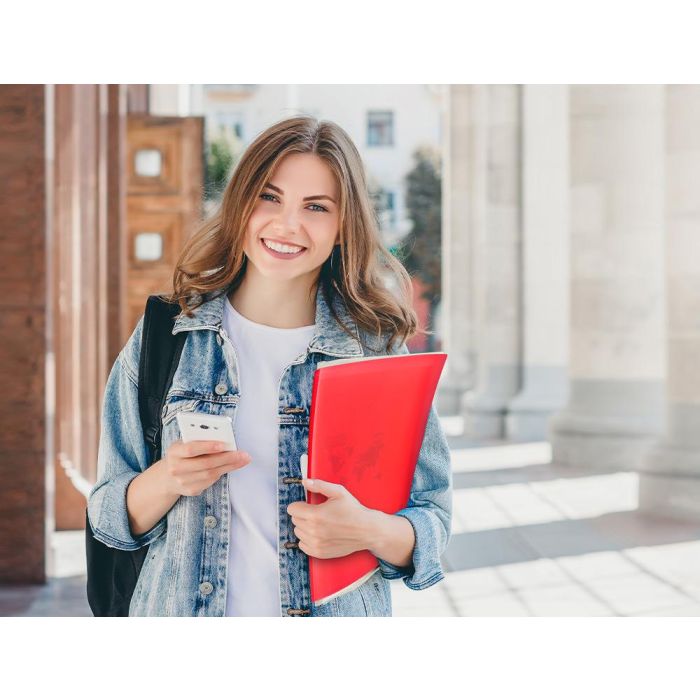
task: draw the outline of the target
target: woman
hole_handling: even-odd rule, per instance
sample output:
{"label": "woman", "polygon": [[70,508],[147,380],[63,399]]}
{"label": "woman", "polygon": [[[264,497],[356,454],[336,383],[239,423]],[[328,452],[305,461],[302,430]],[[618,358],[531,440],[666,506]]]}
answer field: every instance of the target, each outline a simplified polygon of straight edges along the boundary
{"label": "woman", "polygon": [[[129,615],[230,616],[256,615],[295,616],[391,616],[390,579],[402,578],[408,587],[421,590],[445,578],[439,561],[450,537],[452,488],[449,450],[435,411],[431,408],[407,507],[393,515],[366,508],[340,484],[302,481],[299,459],[306,452],[313,374],[319,360],[409,352],[404,340],[416,331],[416,317],[410,305],[410,277],[380,241],[360,157],[349,136],[335,123],[297,116],[270,126],[247,148],[229,182],[219,210],[188,241],[175,268],[171,299],[182,307],[172,333],[188,333],[163,412],[162,459],[149,466],[139,418],[137,386],[143,316],[113,365],[106,388],[98,459],[100,476],[89,496],[88,513],[95,537],[110,546],[129,551],[150,544],[130,605]],[[379,560],[380,569],[357,588],[319,605],[311,603],[307,556],[335,557],[368,548]],[[212,442],[182,443],[174,416],[185,410],[233,416],[238,450],[218,452]],[[304,487],[328,496],[324,504],[305,503]],[[400,298],[389,291],[383,280],[388,271],[399,281]]]}

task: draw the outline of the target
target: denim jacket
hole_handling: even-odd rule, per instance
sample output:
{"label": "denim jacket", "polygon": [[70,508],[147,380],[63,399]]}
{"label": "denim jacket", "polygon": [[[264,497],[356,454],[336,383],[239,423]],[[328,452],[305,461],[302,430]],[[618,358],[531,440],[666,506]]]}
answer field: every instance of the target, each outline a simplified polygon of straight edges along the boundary
{"label": "denim jacket", "polygon": [[[225,616],[229,531],[228,473],[198,496],[181,496],[171,509],[148,532],[134,536],[130,529],[126,506],[126,493],[129,482],[150,466],[140,423],[137,385],[143,315],[111,369],[105,389],[98,455],[98,478],[88,497],[88,515],[95,537],[108,546],[131,551],[150,544],[130,605],[129,616]],[[451,536],[452,479],[449,447],[433,406],[429,414],[407,506],[395,514],[408,518],[416,535],[411,564],[401,569],[380,559],[378,570],[359,586],[317,606],[311,602],[307,555],[297,546],[287,505],[305,498],[303,486],[289,478],[301,478],[300,456],[307,451],[309,415],[314,371],[318,361],[386,354],[381,345],[370,348],[365,331],[359,330],[337,293],[332,302],[345,324],[360,336],[362,344],[347,334],[334,320],[319,286],[316,298],[316,332],[305,351],[286,367],[279,381],[278,538],[281,616],[392,616],[389,579],[403,578],[405,585],[414,590],[425,589],[444,578],[440,558]],[[184,410],[231,416],[234,421],[240,395],[235,348],[222,326],[224,292],[195,309],[193,318],[179,315],[172,332],[188,334],[162,413],[162,455],[180,436],[175,415]],[[409,353],[405,343],[391,354]]]}

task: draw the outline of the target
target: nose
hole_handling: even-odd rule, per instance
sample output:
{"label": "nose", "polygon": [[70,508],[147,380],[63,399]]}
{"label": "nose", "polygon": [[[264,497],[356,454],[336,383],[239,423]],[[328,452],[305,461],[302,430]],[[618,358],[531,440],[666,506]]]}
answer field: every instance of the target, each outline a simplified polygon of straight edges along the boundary
{"label": "nose", "polygon": [[276,231],[282,234],[295,234],[299,232],[300,220],[298,212],[295,208],[290,205],[288,208],[283,207],[278,217],[276,217],[275,224]]}

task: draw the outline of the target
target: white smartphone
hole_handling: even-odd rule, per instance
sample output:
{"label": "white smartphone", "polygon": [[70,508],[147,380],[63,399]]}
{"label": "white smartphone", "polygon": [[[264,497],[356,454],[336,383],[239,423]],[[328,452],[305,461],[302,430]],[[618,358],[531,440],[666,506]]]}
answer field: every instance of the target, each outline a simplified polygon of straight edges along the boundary
{"label": "white smartphone", "polygon": [[196,440],[211,440],[225,442],[230,450],[237,450],[231,417],[214,415],[199,412],[181,411],[176,415],[182,439],[184,443]]}

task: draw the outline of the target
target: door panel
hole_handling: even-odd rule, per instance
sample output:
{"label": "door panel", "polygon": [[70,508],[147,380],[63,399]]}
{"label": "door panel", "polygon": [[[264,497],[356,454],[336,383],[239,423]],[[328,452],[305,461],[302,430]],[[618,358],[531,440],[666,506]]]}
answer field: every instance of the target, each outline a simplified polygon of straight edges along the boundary
{"label": "door panel", "polygon": [[204,135],[203,117],[165,117],[145,115],[131,115],[128,120],[127,138],[126,267],[125,291],[127,308],[126,325],[122,334],[124,344],[143,313],[148,295],[171,291],[174,266],[185,242],[202,216]]}

